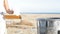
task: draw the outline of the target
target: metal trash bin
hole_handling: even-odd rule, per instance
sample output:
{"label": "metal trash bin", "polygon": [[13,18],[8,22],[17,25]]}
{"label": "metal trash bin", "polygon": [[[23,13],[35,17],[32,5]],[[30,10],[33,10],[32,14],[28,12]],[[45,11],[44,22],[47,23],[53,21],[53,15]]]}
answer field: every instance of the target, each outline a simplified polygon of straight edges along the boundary
{"label": "metal trash bin", "polygon": [[43,18],[40,18],[36,21],[38,21],[38,28],[37,26],[38,30],[38,34],[47,34],[47,20]]}
{"label": "metal trash bin", "polygon": [[59,34],[60,30],[60,18],[45,18],[47,19],[43,18],[41,19],[40,17],[38,20],[38,25],[39,23],[38,28],[38,34]]}
{"label": "metal trash bin", "polygon": [[51,34],[49,33],[54,34],[59,34],[60,28],[60,18],[50,18],[46,20],[48,21],[48,28],[47,26],[48,29],[46,30],[50,31],[46,33]]}

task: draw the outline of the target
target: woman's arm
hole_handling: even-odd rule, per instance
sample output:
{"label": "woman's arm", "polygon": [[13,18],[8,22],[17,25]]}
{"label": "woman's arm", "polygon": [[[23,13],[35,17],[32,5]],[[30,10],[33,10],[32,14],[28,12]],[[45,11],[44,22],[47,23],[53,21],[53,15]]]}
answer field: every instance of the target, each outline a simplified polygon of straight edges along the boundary
{"label": "woman's arm", "polygon": [[7,0],[4,0],[4,7],[6,11],[9,9],[8,2]]}
{"label": "woman's arm", "polygon": [[7,13],[12,14],[15,12],[12,10],[11,11],[8,5],[8,1],[6,0],[4,0],[4,7]]}

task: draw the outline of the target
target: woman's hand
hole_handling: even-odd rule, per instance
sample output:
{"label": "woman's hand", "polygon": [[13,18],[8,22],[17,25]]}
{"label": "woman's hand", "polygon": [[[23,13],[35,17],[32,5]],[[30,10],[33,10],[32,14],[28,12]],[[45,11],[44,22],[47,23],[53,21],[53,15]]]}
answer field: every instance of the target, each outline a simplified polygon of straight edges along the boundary
{"label": "woman's hand", "polygon": [[15,12],[12,10],[7,10],[6,12],[9,14],[13,14]]}

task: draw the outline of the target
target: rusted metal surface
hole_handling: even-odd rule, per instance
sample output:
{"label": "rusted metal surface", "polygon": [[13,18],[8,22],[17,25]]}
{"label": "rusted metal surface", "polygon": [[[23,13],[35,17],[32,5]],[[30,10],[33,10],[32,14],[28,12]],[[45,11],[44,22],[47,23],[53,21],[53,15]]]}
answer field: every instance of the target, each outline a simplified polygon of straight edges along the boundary
{"label": "rusted metal surface", "polygon": [[21,19],[21,15],[16,16],[18,15],[4,15],[4,18],[7,19]]}

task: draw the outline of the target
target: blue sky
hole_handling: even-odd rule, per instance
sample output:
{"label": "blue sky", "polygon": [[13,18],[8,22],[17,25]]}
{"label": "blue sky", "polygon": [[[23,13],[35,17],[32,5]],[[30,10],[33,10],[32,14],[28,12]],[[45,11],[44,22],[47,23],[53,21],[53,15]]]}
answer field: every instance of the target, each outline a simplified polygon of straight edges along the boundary
{"label": "blue sky", "polygon": [[54,13],[60,13],[59,10],[60,12],[60,0],[8,0],[10,9],[12,9],[16,12],[14,13],[21,12],[38,12],[42,13],[41,12],[43,13],[46,12],[44,13],[48,12],[46,13],[52,12],[50,13],[54,12],[52,13],[56,12]]}
{"label": "blue sky", "polygon": [[19,0],[19,4],[20,8],[19,8],[21,12],[49,12],[47,11],[52,12],[59,12],[60,10],[60,0]]}

